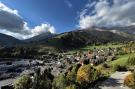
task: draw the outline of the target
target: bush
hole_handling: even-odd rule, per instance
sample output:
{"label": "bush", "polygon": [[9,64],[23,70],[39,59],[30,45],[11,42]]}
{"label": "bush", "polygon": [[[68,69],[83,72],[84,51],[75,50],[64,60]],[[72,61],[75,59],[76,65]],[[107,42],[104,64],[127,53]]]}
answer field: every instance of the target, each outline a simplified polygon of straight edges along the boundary
{"label": "bush", "polygon": [[22,76],[18,78],[15,82],[14,87],[14,89],[30,89],[32,81],[31,80],[30,76],[26,75],[22,75]]}
{"label": "bush", "polygon": [[127,76],[124,80],[124,85],[125,85],[132,88],[135,87],[135,74],[131,74]]}
{"label": "bush", "polygon": [[67,70],[68,71],[64,74],[62,74],[57,77],[53,80],[52,87],[52,89],[76,89],[76,80],[77,72],[81,65],[79,64],[72,66]]}
{"label": "bush", "polygon": [[120,65],[117,64],[113,65],[113,70],[116,71],[127,71],[127,69],[126,65]]}
{"label": "bush", "polygon": [[67,80],[65,76],[66,75],[61,75],[56,78],[54,80],[52,84],[52,89],[65,89],[67,86]]}
{"label": "bush", "polygon": [[46,70],[43,71],[45,72],[40,73],[40,70],[37,70],[37,72],[34,77],[33,85],[32,89],[51,89],[52,88],[52,84],[53,76],[51,74],[51,70],[50,69],[46,69]]}
{"label": "bush", "polygon": [[76,85],[71,85],[67,87],[65,88],[67,89],[77,89]]}
{"label": "bush", "polygon": [[103,63],[103,67],[105,68],[109,68],[110,67],[107,63]]}
{"label": "bush", "polygon": [[131,65],[135,65],[135,56],[130,56],[128,59],[128,64]]}
{"label": "bush", "polygon": [[95,68],[94,68],[89,65],[84,65],[80,67],[77,73],[77,77],[76,80],[79,84],[81,87],[87,87],[88,85],[88,84],[92,83],[97,80],[100,76],[99,70],[98,72]]}
{"label": "bush", "polygon": [[69,83],[72,84],[70,83],[74,84],[76,81],[77,72],[81,65],[80,64],[76,64],[78,65],[74,65],[69,71],[68,69],[67,76],[66,77]]}

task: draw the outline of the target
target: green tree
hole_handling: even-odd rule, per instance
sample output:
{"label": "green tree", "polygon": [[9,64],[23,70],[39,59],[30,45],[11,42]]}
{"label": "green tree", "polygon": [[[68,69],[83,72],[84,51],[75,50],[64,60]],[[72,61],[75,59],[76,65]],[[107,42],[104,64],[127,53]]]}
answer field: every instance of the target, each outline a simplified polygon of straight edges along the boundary
{"label": "green tree", "polygon": [[67,86],[66,89],[77,89],[76,85],[75,84],[73,85]]}
{"label": "green tree", "polygon": [[51,74],[51,69],[48,69],[44,70],[44,72],[42,74],[39,68],[36,72],[36,73],[34,77],[33,85],[32,89],[51,89],[52,88],[52,84],[53,76]]}
{"label": "green tree", "polygon": [[17,79],[14,84],[14,89],[30,89],[32,81],[31,80],[30,76],[26,75],[23,75]]}
{"label": "green tree", "polygon": [[61,75],[54,79],[52,86],[52,89],[65,89],[67,86],[67,81],[66,76],[62,74],[63,75]]}
{"label": "green tree", "polygon": [[69,71],[68,69],[67,75],[68,76],[66,76],[69,84],[72,84],[70,83],[74,84],[76,81],[77,72],[78,70],[81,66],[80,64],[76,64],[78,65],[74,65]]}

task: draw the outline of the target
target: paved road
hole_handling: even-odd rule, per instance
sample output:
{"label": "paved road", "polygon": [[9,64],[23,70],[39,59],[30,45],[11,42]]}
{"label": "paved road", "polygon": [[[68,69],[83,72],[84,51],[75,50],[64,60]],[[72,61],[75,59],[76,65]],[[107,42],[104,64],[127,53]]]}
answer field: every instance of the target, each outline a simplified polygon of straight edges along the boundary
{"label": "paved road", "polygon": [[129,72],[116,72],[113,74],[105,81],[103,83],[99,88],[102,89],[131,89],[125,86],[123,86],[124,78],[129,74],[131,73]]}

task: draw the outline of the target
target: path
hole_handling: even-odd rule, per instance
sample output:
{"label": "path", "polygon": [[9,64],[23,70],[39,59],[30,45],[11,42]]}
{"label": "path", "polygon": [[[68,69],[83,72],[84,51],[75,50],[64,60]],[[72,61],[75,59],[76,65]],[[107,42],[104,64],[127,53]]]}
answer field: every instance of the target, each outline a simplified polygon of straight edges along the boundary
{"label": "path", "polygon": [[116,72],[113,74],[105,81],[103,83],[99,88],[100,89],[131,89],[125,86],[123,86],[124,78],[129,74],[131,73],[129,72]]}

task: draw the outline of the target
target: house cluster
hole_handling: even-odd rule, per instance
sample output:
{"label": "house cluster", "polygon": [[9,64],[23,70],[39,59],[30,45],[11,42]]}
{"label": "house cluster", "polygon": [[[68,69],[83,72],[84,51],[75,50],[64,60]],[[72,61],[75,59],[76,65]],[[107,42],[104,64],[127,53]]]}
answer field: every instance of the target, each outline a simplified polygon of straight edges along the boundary
{"label": "house cluster", "polygon": [[77,52],[73,55],[75,55],[75,60],[79,62],[79,63],[83,65],[84,64],[89,64],[90,63],[92,65],[97,65],[105,62],[106,61],[110,61],[115,59],[115,52],[118,50],[114,48],[104,48],[102,49],[94,49],[89,51],[81,52]]}
{"label": "house cluster", "polygon": [[54,76],[57,76],[62,73],[66,72],[66,71],[70,66],[74,64],[78,64],[78,63],[82,65],[86,64],[97,65],[105,62],[106,61],[110,61],[115,59],[115,54],[117,51],[117,49],[115,48],[105,48],[101,49],[94,49],[90,51],[87,51],[77,52],[73,54],[63,53],[49,53],[45,55],[44,55],[39,59],[42,60],[43,60],[44,68],[51,68],[51,71]]}
{"label": "house cluster", "polygon": [[63,68],[61,69],[66,68],[67,68],[71,66],[73,64],[77,64],[79,63],[83,65],[86,64],[97,65],[105,62],[106,61],[111,61],[115,59],[115,54],[117,51],[117,49],[115,48],[103,48],[102,50],[100,49],[94,49],[90,51],[83,51],[77,52],[73,54],[68,54],[62,53],[64,54],[58,54],[62,57],[54,60],[57,60],[55,65],[53,66],[52,67],[58,70],[58,68]]}
{"label": "house cluster", "polygon": [[[49,52],[48,54],[44,55],[42,55],[40,59],[36,60],[29,60],[29,59],[17,61],[0,62],[0,80],[2,83],[2,80],[9,79],[13,78],[14,79],[18,76],[22,74],[28,74],[32,76],[34,75],[36,70],[40,68],[41,71],[43,71],[49,68],[50,69],[53,76],[57,76],[61,74],[61,73],[65,73],[68,68],[72,65],[75,64],[79,64],[83,65],[86,64],[97,65],[105,62],[106,61],[114,60],[115,58],[115,54],[113,53],[117,52],[117,49],[113,48],[105,48],[103,49],[95,49],[87,51],[77,52],[73,54],[63,53],[53,53]],[[5,83],[5,85],[7,84],[9,83]]]}

